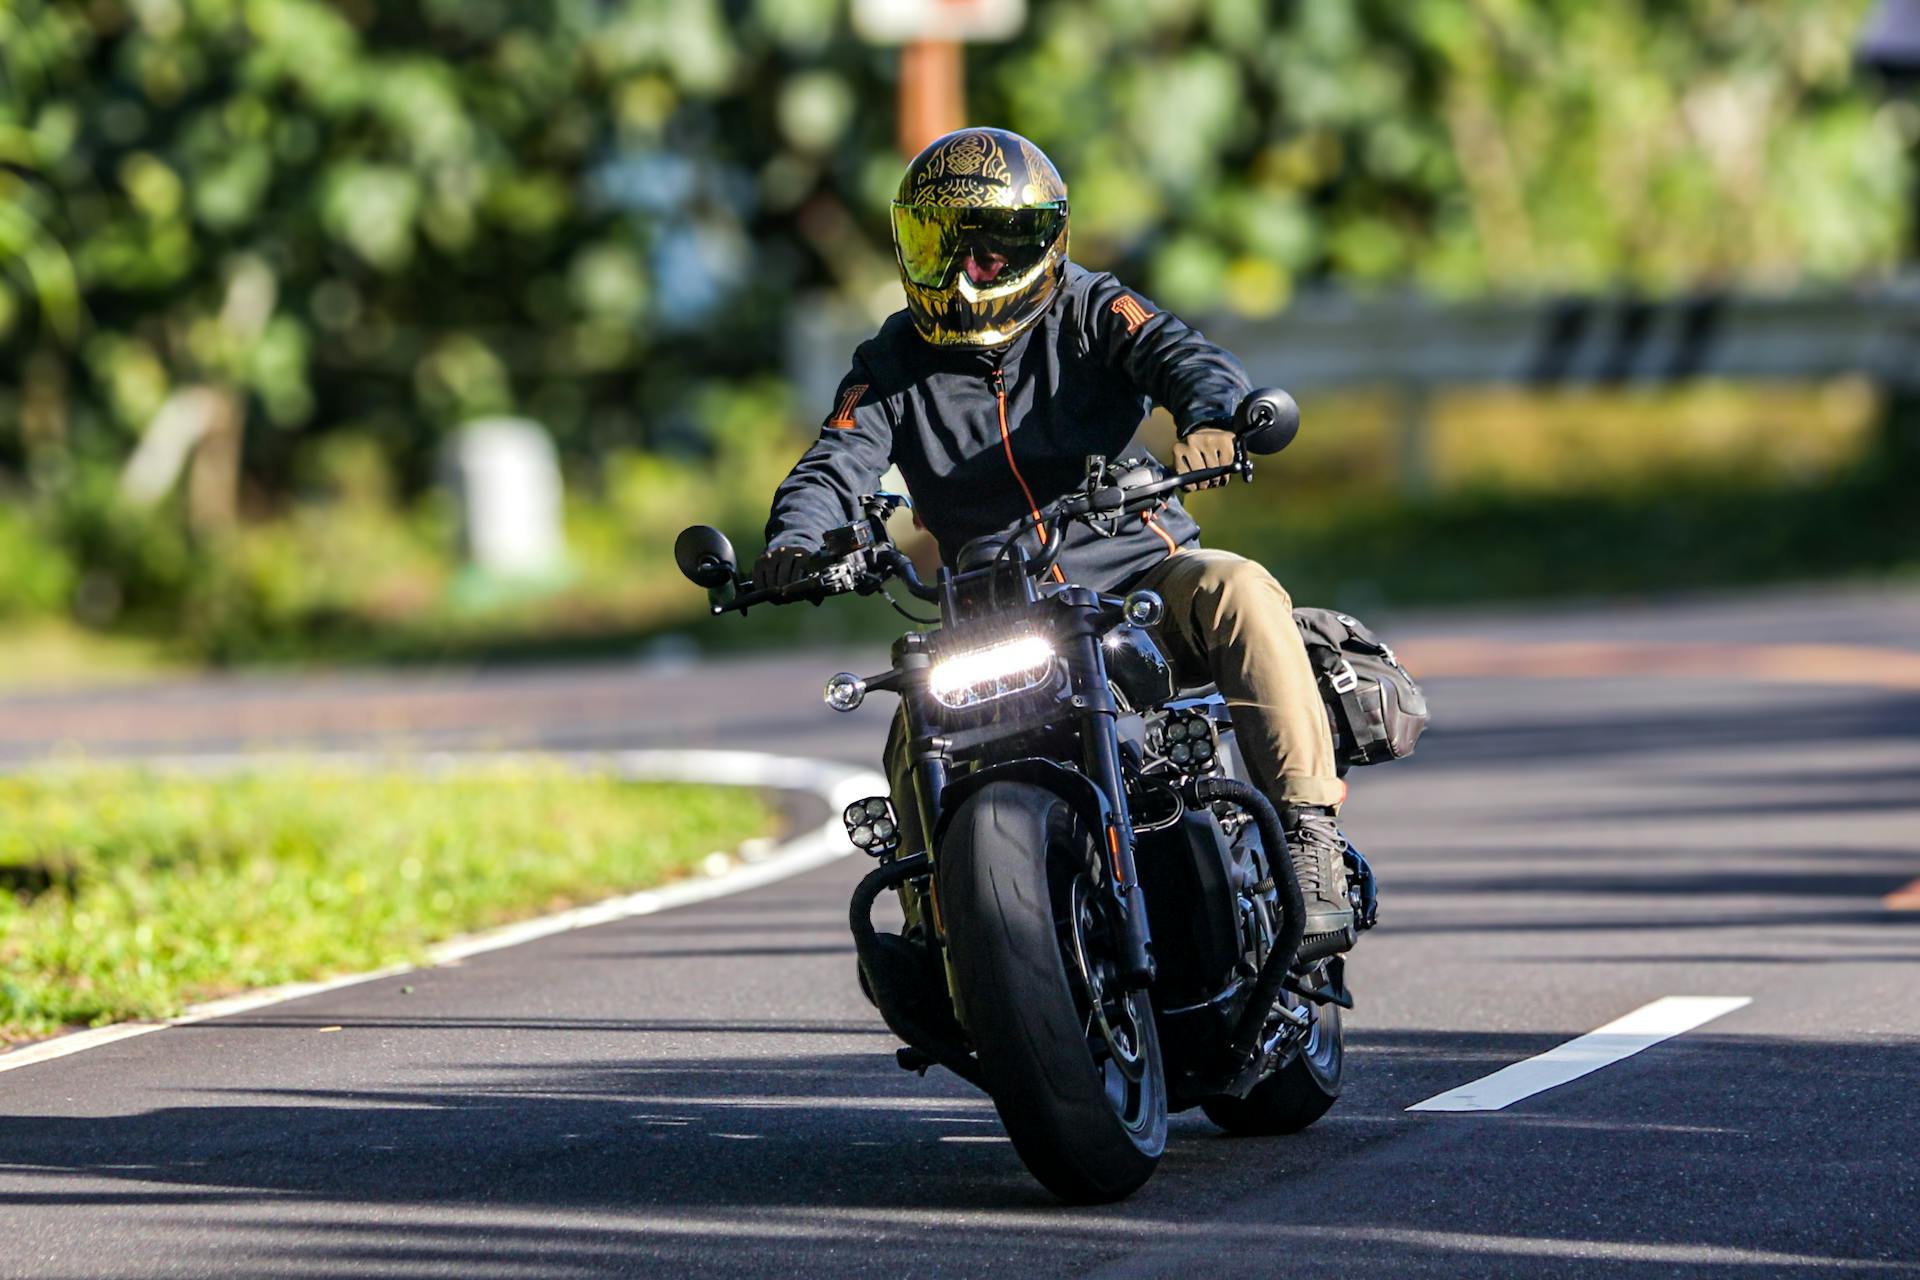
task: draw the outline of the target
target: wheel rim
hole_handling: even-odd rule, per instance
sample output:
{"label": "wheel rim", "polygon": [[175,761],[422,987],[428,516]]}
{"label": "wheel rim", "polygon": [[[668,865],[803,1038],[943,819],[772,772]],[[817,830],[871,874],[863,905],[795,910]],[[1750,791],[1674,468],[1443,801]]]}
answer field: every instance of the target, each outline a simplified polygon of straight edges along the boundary
{"label": "wheel rim", "polygon": [[[1289,994],[1284,998],[1289,1007],[1305,1009],[1310,1019],[1308,1036],[1299,1053],[1322,1079],[1330,1077],[1336,1070],[1340,1046],[1337,1037],[1328,1031],[1323,1006]],[[1311,983],[1324,984],[1324,970],[1316,970]]]}
{"label": "wheel rim", "polygon": [[1090,1058],[1114,1114],[1130,1129],[1141,1129],[1152,1119],[1147,1035],[1149,1013],[1143,1016],[1140,992],[1120,990],[1114,980],[1113,937],[1102,901],[1088,876],[1082,872],[1071,881],[1062,933],[1075,998],[1083,1018]]}

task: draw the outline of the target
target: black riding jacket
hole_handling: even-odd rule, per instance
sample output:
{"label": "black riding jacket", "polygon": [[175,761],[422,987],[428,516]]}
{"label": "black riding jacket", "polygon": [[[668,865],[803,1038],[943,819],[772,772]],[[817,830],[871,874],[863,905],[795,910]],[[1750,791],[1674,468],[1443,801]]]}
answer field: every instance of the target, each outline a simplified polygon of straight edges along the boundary
{"label": "black riding jacket", "polygon": [[[822,431],[776,492],[766,538],[768,547],[818,549],[824,532],[859,518],[858,498],[873,491],[890,463],[900,466],[921,519],[951,566],[968,540],[1006,531],[1042,505],[1083,484],[1087,455],[1120,455],[1153,402],[1170,410],[1182,436],[1203,425],[1226,426],[1250,385],[1239,360],[1111,277],[1068,263],[1063,284],[1043,317],[1004,349],[937,347],[921,340],[903,309],[857,349]],[[1065,581],[1115,592],[1178,548],[1198,545],[1200,529],[1175,496],[1155,515],[1127,518],[1110,538],[1078,521],[1068,526],[1058,567]],[[1028,533],[1022,543],[1031,554],[1041,549],[1041,534]]]}

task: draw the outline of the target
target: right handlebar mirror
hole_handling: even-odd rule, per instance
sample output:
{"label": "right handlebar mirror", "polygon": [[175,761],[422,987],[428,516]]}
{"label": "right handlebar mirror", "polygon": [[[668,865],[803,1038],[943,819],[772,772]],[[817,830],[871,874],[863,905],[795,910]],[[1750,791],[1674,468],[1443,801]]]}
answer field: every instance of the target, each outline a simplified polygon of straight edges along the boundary
{"label": "right handlebar mirror", "polygon": [[1234,429],[1241,437],[1250,453],[1266,455],[1280,452],[1294,440],[1300,425],[1300,410],[1293,397],[1283,389],[1265,388],[1251,391],[1240,403],[1235,413]]}

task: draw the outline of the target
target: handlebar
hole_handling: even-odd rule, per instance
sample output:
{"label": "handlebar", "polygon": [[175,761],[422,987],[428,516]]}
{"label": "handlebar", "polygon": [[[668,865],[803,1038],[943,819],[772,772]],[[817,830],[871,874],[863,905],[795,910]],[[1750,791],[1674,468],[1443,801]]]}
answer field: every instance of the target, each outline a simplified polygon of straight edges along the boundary
{"label": "handlebar", "polygon": [[1038,525],[1029,517],[1015,532],[1014,537],[1031,528],[1045,526],[1047,533],[1043,550],[1027,562],[1028,572],[1035,577],[1051,571],[1064,549],[1066,526],[1076,519],[1092,516],[1122,516],[1148,511],[1159,505],[1164,496],[1187,486],[1241,473],[1242,466],[1230,465],[1184,473],[1135,488],[1111,486],[1086,495],[1075,495],[1042,512]]}
{"label": "handlebar", "polygon": [[[1237,475],[1250,480],[1253,468],[1243,448],[1237,448],[1235,463],[1180,473],[1135,486],[1111,484],[1066,494],[1013,528],[1005,545],[1010,549],[1022,534],[1044,526],[1049,531],[1044,551],[1025,563],[1029,575],[1045,574],[1056,562],[1063,547],[1065,527],[1076,519],[1117,517],[1151,510],[1178,490]],[[744,579],[735,580],[731,596],[713,603],[713,613],[742,612],[763,604],[819,603],[833,596],[847,593],[870,594],[880,592],[889,580],[898,580],[919,600],[938,601],[940,588],[923,582],[910,559],[896,547],[884,545],[841,558],[824,560],[813,573],[783,589],[757,590]]]}
{"label": "handlebar", "polygon": [[830,580],[828,576],[839,562],[830,562],[814,574],[782,589],[766,590],[754,589],[741,580],[730,598],[713,604],[713,612],[742,612],[761,604],[819,603],[833,596],[847,593],[870,594],[877,592],[890,580],[900,580],[914,597],[932,602],[939,598],[939,587],[923,582],[910,559],[895,547],[887,546],[870,552],[871,565],[868,571],[851,570],[840,580]]}
{"label": "handlebar", "polygon": [[1028,573],[1037,576],[1050,571],[1064,548],[1064,528],[1076,518],[1124,516],[1148,511],[1160,505],[1166,496],[1186,488],[1237,475],[1251,481],[1253,467],[1243,447],[1236,443],[1236,460],[1231,464],[1179,473],[1139,486],[1110,485],[1064,496],[1018,524],[1005,544],[1010,548],[1021,534],[1042,527],[1048,530],[1041,553],[1027,562]]}

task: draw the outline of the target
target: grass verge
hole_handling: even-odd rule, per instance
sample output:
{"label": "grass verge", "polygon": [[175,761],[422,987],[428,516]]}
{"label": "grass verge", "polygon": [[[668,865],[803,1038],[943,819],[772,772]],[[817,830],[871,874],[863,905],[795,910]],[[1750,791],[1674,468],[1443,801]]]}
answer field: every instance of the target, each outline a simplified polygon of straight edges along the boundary
{"label": "grass verge", "polygon": [[490,768],[449,777],[373,775],[319,767],[276,767],[218,779],[99,766],[0,778],[0,1044],[126,1019],[167,1017],[192,1002],[247,989],[421,960],[428,945],[456,935],[658,884],[689,872],[711,853],[772,832],[776,816],[758,795],[733,788],[637,783],[534,763]]}

